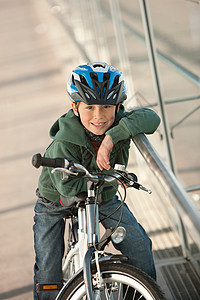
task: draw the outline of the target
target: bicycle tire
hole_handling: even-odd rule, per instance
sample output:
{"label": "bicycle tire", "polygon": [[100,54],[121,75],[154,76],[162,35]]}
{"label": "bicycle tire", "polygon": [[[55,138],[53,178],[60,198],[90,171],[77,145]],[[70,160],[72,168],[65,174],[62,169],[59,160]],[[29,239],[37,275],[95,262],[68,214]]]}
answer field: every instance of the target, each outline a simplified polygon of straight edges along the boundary
{"label": "bicycle tire", "polygon": [[[166,300],[164,295],[160,288],[154,280],[146,274],[138,269],[127,264],[121,263],[105,262],[107,263],[100,263],[100,268],[102,276],[102,286],[100,289],[100,295],[98,299],[103,299],[101,300],[110,299],[118,299],[129,300],[133,299],[150,300]],[[57,300],[76,300],[87,299],[85,286],[83,276],[83,272],[80,272],[73,280],[69,285],[64,286],[59,295]],[[91,269],[93,280],[96,273],[96,266],[92,264],[92,271]],[[109,294],[109,297],[105,296]]]}

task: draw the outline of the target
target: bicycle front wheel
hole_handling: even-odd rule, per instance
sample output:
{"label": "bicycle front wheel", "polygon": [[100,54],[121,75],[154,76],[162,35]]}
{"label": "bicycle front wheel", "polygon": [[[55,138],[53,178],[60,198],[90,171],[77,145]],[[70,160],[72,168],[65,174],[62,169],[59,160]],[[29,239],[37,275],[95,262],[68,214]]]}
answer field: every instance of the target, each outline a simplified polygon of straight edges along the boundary
{"label": "bicycle front wheel", "polygon": [[[101,263],[100,266],[102,277],[102,284],[100,288],[95,286],[95,282],[96,266],[92,265],[92,273],[94,289],[94,299],[103,300],[110,299],[114,300],[116,299],[125,300],[138,299],[145,300],[143,299],[152,300],[164,300],[166,299],[163,294],[158,285],[147,275],[138,269],[126,264],[122,263],[110,263]],[[62,291],[57,299],[62,300],[76,300],[87,299],[86,294],[86,290],[83,278],[83,272],[82,272],[76,276],[69,286],[63,287]]]}

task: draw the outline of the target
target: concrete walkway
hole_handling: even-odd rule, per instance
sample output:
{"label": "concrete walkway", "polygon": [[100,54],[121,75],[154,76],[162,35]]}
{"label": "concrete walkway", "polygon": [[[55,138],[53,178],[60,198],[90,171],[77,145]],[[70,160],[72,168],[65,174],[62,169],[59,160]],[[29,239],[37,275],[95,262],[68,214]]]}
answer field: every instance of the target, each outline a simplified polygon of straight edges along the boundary
{"label": "concrete walkway", "polygon": [[[0,152],[0,180],[1,184],[0,195],[0,239],[1,243],[0,250],[0,299],[14,299],[27,300],[32,299],[33,271],[34,258],[32,225],[33,221],[35,197],[34,193],[40,171],[33,168],[31,164],[31,159],[33,154],[44,151],[49,142],[48,132],[51,125],[67,108],[68,104],[65,90],[66,80],[51,41],[46,33],[49,29],[46,20],[42,19],[36,1],[26,0],[18,0],[12,1],[0,0],[0,38],[1,42],[0,69],[0,84],[1,88],[0,103],[0,137],[1,141]],[[69,46],[69,70],[71,70],[73,61],[70,56],[73,51]]]}

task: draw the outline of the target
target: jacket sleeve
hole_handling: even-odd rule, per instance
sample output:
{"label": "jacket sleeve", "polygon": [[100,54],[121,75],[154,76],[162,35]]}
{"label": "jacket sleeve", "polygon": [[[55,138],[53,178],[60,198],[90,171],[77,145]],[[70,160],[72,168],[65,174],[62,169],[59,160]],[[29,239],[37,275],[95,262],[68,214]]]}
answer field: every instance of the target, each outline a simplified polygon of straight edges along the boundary
{"label": "jacket sleeve", "polygon": [[121,140],[129,139],[140,133],[151,134],[155,132],[155,131],[158,127],[160,123],[160,119],[158,115],[152,110],[145,108],[141,108],[143,109],[137,109],[132,111],[128,113],[123,117],[121,119],[118,124],[106,132],[106,134],[110,135],[111,138],[114,144]]}

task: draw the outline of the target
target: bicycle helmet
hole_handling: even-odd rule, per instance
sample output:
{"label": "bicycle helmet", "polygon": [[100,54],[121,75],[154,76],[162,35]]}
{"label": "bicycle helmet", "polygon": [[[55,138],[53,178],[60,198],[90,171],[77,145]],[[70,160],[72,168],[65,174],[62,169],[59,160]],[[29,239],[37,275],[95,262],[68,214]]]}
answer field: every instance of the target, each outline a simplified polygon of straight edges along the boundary
{"label": "bicycle helmet", "polygon": [[78,101],[83,102],[88,105],[116,105],[126,100],[127,96],[127,88],[121,72],[116,68],[112,66],[105,63],[99,62],[90,62],[90,63],[83,65],[78,66],[75,70],[73,70],[69,78],[67,85],[67,91],[70,97],[73,102]]}

